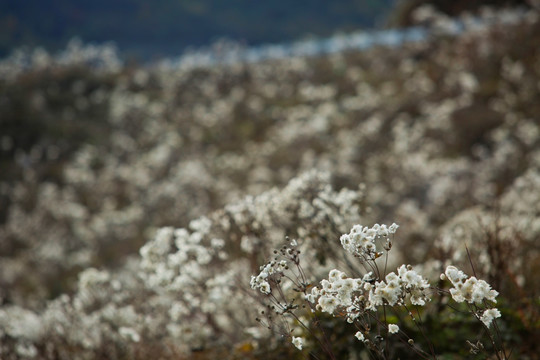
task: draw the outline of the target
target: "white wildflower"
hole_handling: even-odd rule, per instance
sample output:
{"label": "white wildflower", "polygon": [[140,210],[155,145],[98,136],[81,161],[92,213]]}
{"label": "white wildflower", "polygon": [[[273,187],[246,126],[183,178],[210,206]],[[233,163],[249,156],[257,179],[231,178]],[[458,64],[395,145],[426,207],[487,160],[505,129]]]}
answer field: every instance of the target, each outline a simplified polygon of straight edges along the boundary
{"label": "white wildflower", "polygon": [[480,319],[487,327],[489,327],[494,319],[497,318],[501,317],[501,314],[499,310],[495,308],[493,308],[484,311]]}
{"label": "white wildflower", "polygon": [[363,341],[365,341],[365,338],[363,334],[361,334],[363,333],[359,331],[357,332],[356,332],[355,336],[358,340]]}
{"label": "white wildflower", "polygon": [[262,282],[259,288],[262,293],[265,294],[269,294],[271,291],[270,286],[268,282]]}
{"label": "white wildflower", "polygon": [[483,280],[479,280],[474,276],[467,279],[467,275],[460,270],[453,266],[448,266],[445,272],[446,277],[449,279],[454,287],[450,289],[451,297],[457,302],[480,303],[485,299],[496,303],[497,291],[491,289],[491,286]]}
{"label": "white wildflower", "polygon": [[390,234],[394,234],[399,226],[395,223],[390,226],[375,224],[372,228],[364,227],[361,225],[354,225],[349,234],[345,234],[340,237],[340,242],[345,250],[356,256],[364,257],[368,259],[375,259],[377,255],[375,241],[381,238],[387,238]]}
{"label": "white wildflower", "polygon": [[119,334],[124,338],[131,341],[135,342],[139,342],[140,340],[140,336],[137,331],[130,327],[120,327],[119,330]]}
{"label": "white wildflower", "polygon": [[37,349],[33,344],[25,342],[22,342],[18,341],[15,347],[15,352],[22,358],[34,358],[36,357],[38,353]]}
{"label": "white wildflower", "polygon": [[388,327],[388,331],[390,334],[394,334],[398,332],[399,330],[399,326],[395,324],[389,324]]}
{"label": "white wildflower", "polygon": [[292,337],[292,343],[297,349],[301,350],[304,342],[302,337]]}

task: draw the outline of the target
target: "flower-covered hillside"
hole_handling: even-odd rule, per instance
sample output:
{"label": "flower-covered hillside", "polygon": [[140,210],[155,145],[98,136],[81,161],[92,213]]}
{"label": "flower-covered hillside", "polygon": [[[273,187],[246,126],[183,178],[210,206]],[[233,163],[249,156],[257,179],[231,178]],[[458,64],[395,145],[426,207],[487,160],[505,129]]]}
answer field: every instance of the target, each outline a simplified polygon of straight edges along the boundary
{"label": "flower-covered hillside", "polygon": [[[67,359],[116,358],[214,358],[226,348],[229,358],[291,358],[316,351],[314,344],[296,339],[294,346],[259,326],[261,299],[250,287],[250,279],[283,243],[296,240],[310,287],[337,267],[358,278],[365,272],[343,249],[339,238],[356,224],[399,223],[387,269],[410,263],[433,285],[449,265],[468,269],[474,264],[475,278],[484,279],[499,293],[501,338],[517,358],[534,358],[537,350],[539,268],[540,198],[540,17],[532,10],[508,23],[506,13],[489,13],[491,25],[483,27],[473,22],[461,36],[437,35],[420,42],[310,58],[294,58],[189,70],[121,65],[111,51],[72,46],[61,61],[37,51],[28,70],[15,57],[0,64],[0,206],[0,358],[30,358]],[[437,354],[460,359],[468,353],[466,339],[477,345],[480,321],[466,331],[441,302],[426,310],[425,323],[435,329],[432,344]],[[358,336],[345,337],[348,327],[328,315],[321,320],[337,353],[344,357],[365,350]],[[497,318],[495,310],[485,313],[485,322]]]}

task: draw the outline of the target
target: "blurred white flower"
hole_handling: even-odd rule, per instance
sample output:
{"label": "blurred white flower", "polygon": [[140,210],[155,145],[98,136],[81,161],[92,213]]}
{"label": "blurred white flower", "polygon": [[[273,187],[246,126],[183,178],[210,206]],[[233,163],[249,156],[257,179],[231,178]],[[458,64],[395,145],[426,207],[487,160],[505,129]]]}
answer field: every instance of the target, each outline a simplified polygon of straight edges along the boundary
{"label": "blurred white flower", "polygon": [[292,343],[297,349],[301,350],[304,343],[304,342],[303,338],[299,337],[294,337],[293,335],[292,339]]}
{"label": "blurred white flower", "polygon": [[490,308],[492,309],[485,310],[482,315],[480,319],[488,328],[491,324],[494,319],[501,317],[501,314],[499,310],[495,308]]}

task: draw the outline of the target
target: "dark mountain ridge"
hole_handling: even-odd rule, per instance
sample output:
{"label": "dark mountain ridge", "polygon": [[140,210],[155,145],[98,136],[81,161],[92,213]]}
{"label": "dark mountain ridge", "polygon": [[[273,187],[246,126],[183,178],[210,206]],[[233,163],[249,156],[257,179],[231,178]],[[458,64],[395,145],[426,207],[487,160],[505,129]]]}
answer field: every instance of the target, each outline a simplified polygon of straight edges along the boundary
{"label": "dark mountain ridge", "polygon": [[100,0],[90,1],[53,0],[45,2],[37,0],[19,1],[9,0],[0,3],[0,56],[4,56],[14,48],[25,46],[33,47],[42,46],[53,51],[62,48],[72,37],[79,37],[85,42],[97,42],[114,41],[124,54],[141,57],[178,54],[190,46],[203,46],[223,37],[253,45],[292,40],[306,35],[327,36],[335,32],[374,27],[382,22],[393,6],[394,0],[347,1],[343,0],[332,1],[310,0],[259,2],[244,0],[221,1],[215,0],[182,0],[158,0],[150,3],[142,0]]}

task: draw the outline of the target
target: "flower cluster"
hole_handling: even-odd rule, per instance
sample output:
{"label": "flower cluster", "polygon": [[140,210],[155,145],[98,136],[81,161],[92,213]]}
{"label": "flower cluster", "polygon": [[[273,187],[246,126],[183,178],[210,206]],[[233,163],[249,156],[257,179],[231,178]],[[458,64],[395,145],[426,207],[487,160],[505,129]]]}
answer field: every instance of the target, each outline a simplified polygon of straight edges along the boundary
{"label": "flower cluster", "polygon": [[[271,284],[275,284],[280,289],[270,298],[274,305],[269,307],[278,315],[289,315],[304,328],[309,329],[303,321],[307,318],[294,313],[299,306],[295,305],[296,299],[288,300],[288,295],[282,283],[283,277],[297,286],[296,291],[302,294],[313,314],[317,311],[325,312],[334,316],[345,317],[347,322],[353,324],[360,330],[356,332],[355,337],[364,343],[370,351],[384,351],[379,346],[382,335],[370,335],[372,328],[371,321],[383,312],[384,320],[379,320],[378,329],[383,321],[387,334],[400,334],[400,328],[397,324],[386,322],[386,306],[394,307],[397,312],[399,307],[404,306],[409,317],[416,321],[412,312],[406,307],[407,303],[421,307],[432,300],[430,283],[409,265],[400,265],[395,272],[386,273],[383,279],[377,263],[377,253],[371,249],[378,238],[387,238],[389,234],[394,234],[399,226],[394,223],[390,226],[376,224],[371,228],[355,224],[349,234],[341,236],[342,245],[348,252],[352,252],[365,267],[372,267],[374,271],[368,272],[360,278],[350,278],[342,271],[335,269],[329,271],[328,278],[321,281],[308,292],[309,285],[304,281],[295,282],[286,260],[279,260],[277,256],[269,263],[260,267],[261,271],[258,275],[251,278],[251,287],[267,295],[272,293]],[[495,301],[498,292],[494,290],[484,281],[466,275],[455,266],[448,266],[444,274],[440,275],[441,280],[448,278],[454,287],[448,291],[458,303],[466,301],[472,304],[479,304],[485,300]],[[501,316],[500,311],[494,308],[481,311],[476,307],[471,309],[471,314],[489,328],[493,320]],[[291,249],[284,245],[280,253],[292,260],[304,279],[299,259],[299,253],[295,249],[297,241],[293,240]],[[292,336],[293,330],[287,330],[294,346],[301,350],[303,345],[303,338]],[[385,248],[388,252],[391,248],[387,239]],[[408,338],[408,344],[414,347],[414,340]],[[324,346],[324,350],[330,355],[332,350]],[[438,294],[444,294],[443,290],[439,289]],[[358,245],[352,245],[353,240]]]}
{"label": "flower cluster", "polygon": [[403,305],[406,297],[409,295],[410,302],[414,305],[418,305],[423,306],[430,298],[427,292],[430,286],[427,280],[414,271],[411,266],[401,265],[398,269],[398,274],[392,272],[386,275],[385,281],[376,281],[374,285],[368,284],[364,287],[369,290],[369,302],[368,309],[375,310],[377,306],[388,304],[392,306],[397,305]]}
{"label": "flower cluster", "polygon": [[271,291],[270,285],[268,281],[271,276],[282,277],[285,270],[288,269],[288,264],[286,260],[276,261],[274,260],[269,263],[261,267],[261,272],[256,276],[252,276],[250,283],[252,289],[257,289],[264,294],[269,294]]}
{"label": "flower cluster", "polygon": [[367,260],[375,259],[381,253],[377,253],[376,240],[383,238],[387,241],[384,246],[386,250],[390,249],[392,245],[391,240],[388,236],[395,233],[398,227],[398,225],[394,223],[389,226],[376,224],[370,228],[359,225],[355,225],[351,230],[349,234],[342,235],[340,239],[342,245],[345,250],[356,256],[361,257]]}
{"label": "flower cluster", "polygon": [[494,319],[497,318],[501,317],[501,314],[499,310],[495,308],[491,308],[484,311],[479,319],[486,325],[484,326],[489,327]]}
{"label": "flower cluster", "polygon": [[376,311],[378,307],[385,305],[396,306],[404,305],[407,297],[413,305],[422,305],[431,300],[428,293],[430,286],[427,280],[422,277],[409,266],[402,265],[398,270],[397,274],[393,272],[386,275],[385,280],[377,281],[372,272],[368,273],[361,278],[349,278],[342,272],[335,269],[330,271],[328,279],[321,280],[319,287],[313,287],[310,293],[305,296],[306,300],[317,304],[316,309],[332,314],[346,314],[347,322],[352,322],[366,311]]}
{"label": "flower cluster", "polygon": [[496,302],[496,298],[498,294],[497,290],[492,290],[490,285],[485,280],[480,280],[473,276],[469,277],[454,266],[448,266],[445,271],[444,276],[442,274],[440,278],[448,278],[454,287],[450,289],[451,297],[457,302],[464,302],[480,304],[485,300]]}
{"label": "flower cluster", "polygon": [[[305,296],[306,300],[317,304],[316,308],[321,311],[333,314],[337,308],[350,308],[351,312],[355,308],[354,303],[356,303],[363,292],[364,279],[356,279],[348,278],[345,273],[333,268],[329,273],[328,280],[325,279],[320,282],[320,287],[313,287],[310,293]],[[370,276],[369,274],[364,278],[366,279]]]}
{"label": "flower cluster", "polygon": [[[451,282],[454,287],[450,289],[450,293],[453,299],[458,303],[465,302],[472,304],[479,305],[483,304],[487,300],[495,303],[497,302],[496,298],[499,293],[491,288],[491,286],[485,281],[477,278],[473,276],[469,277],[463,272],[454,266],[448,266],[445,271],[445,273],[440,275],[442,280],[447,279]],[[479,313],[475,313],[475,315],[486,327],[490,327],[491,323],[495,318],[499,318],[501,314],[499,310],[495,308],[490,308]]]}

